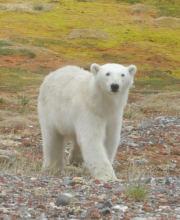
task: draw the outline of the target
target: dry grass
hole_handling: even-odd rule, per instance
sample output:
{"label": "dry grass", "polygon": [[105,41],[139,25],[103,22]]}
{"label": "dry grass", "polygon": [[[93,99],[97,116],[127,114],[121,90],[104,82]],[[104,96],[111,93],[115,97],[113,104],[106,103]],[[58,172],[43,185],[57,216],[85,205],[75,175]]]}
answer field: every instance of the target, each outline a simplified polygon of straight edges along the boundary
{"label": "dry grass", "polygon": [[36,14],[40,13],[47,12],[51,11],[53,9],[53,5],[52,3],[36,2],[16,2],[12,3],[1,3],[0,6],[5,10],[0,12],[0,13],[7,12],[14,12],[23,13]]}
{"label": "dry grass", "polygon": [[179,106],[180,100],[180,92],[165,92],[163,93],[155,94],[151,94],[147,96],[146,95],[140,103],[139,104],[141,105],[142,109],[143,107],[148,109],[148,108],[155,112],[157,112],[160,114],[171,116],[169,115],[175,115],[179,116],[180,114],[180,104]]}
{"label": "dry grass", "polygon": [[1,115],[0,119],[1,123],[0,122],[0,127],[12,127],[12,130],[14,126],[23,126],[32,125],[34,126],[38,124],[37,109],[37,96],[33,94],[30,95],[27,91],[27,93],[20,93],[17,95],[10,95],[5,94],[1,97],[2,103],[0,103],[0,115]]}
{"label": "dry grass", "polygon": [[126,190],[126,195],[136,201],[139,200],[143,200],[147,197],[148,193],[147,189],[146,188],[145,182],[149,177],[149,171],[145,169],[144,169],[140,166],[135,165],[134,159],[130,159],[128,164],[127,167],[126,174],[128,185],[129,185],[127,189]]}
{"label": "dry grass", "polygon": [[148,119],[152,119],[157,116],[180,116],[180,104],[179,106],[180,100],[180,92],[162,92],[164,93],[152,94],[139,94],[131,93],[129,99],[129,103],[126,107],[124,113],[124,117],[125,119],[129,119],[134,122],[135,125],[139,125],[142,122],[147,120]]}
{"label": "dry grass", "polygon": [[137,13],[137,14],[141,13],[145,13],[155,11],[156,10],[154,6],[139,4],[135,5],[133,5],[131,9],[132,14],[133,13]]}
{"label": "dry grass", "polygon": [[180,28],[180,18],[170,17],[159,17],[161,18],[154,19],[154,22],[157,24],[162,25],[166,27],[175,28]]}
{"label": "dry grass", "polygon": [[[12,174],[18,174],[18,173],[22,174],[31,175],[36,174],[40,174],[41,172],[42,165],[42,161],[37,159],[36,157],[29,158],[29,157],[23,154],[24,155],[16,156],[16,158],[13,162],[11,161],[1,161],[0,159],[1,172]],[[20,148],[18,151],[21,152]],[[13,153],[14,155],[14,152]]]}
{"label": "dry grass", "polygon": [[101,30],[97,29],[88,28],[86,29],[77,29],[73,30],[71,34],[67,37],[70,39],[76,39],[80,38],[87,39],[91,38],[92,39],[108,39],[109,37],[107,33]]}
{"label": "dry grass", "polygon": [[[163,92],[165,93],[153,94],[141,94],[131,93],[129,97],[129,102],[125,109],[124,114],[124,119],[129,119],[137,124],[137,125],[143,121],[147,120],[147,119],[162,115],[165,116],[180,116],[180,92]],[[33,93],[25,92],[17,94],[13,96],[7,95],[5,94],[1,96],[0,111],[0,116],[1,114],[0,120],[1,122],[0,127],[26,126],[29,125],[38,126],[37,105],[37,98],[38,94],[37,90]],[[23,105],[23,101],[27,101],[25,99],[29,102],[25,105]]]}

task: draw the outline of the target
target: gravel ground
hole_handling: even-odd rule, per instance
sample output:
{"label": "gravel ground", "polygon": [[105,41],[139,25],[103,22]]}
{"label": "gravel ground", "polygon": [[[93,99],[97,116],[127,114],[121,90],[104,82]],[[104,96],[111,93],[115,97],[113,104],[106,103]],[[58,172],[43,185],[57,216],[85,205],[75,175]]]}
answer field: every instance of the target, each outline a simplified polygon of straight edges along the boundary
{"label": "gravel ground", "polygon": [[[143,200],[137,200],[135,201],[127,196],[126,189],[134,180],[121,178],[119,182],[108,182],[96,180],[84,177],[69,176],[55,177],[44,175],[35,175],[31,176],[25,175],[11,175],[0,172],[0,219],[11,220],[37,219],[41,220],[50,219],[104,219],[143,220],[157,219],[166,220],[180,219],[180,178],[179,174],[180,164],[180,118],[174,117],[169,118],[160,117],[144,122],[138,127],[130,126],[124,123],[122,134],[122,142],[116,156],[115,167],[116,171],[123,168],[125,163],[127,166],[127,161],[133,161],[136,167],[152,170],[157,172],[149,172],[148,176],[140,178],[140,182],[147,188],[148,196]],[[69,192],[70,204],[65,206],[59,205],[58,207],[57,196]],[[155,163],[157,159],[160,163]]]}

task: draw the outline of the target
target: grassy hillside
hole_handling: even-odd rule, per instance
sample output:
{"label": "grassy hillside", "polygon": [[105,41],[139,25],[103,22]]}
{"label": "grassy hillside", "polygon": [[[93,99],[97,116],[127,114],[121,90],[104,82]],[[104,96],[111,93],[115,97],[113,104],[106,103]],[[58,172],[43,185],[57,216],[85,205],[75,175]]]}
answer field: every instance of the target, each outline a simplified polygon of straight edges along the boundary
{"label": "grassy hillside", "polygon": [[[0,34],[0,77],[4,79],[0,81],[1,91],[16,91],[24,89],[30,85],[26,81],[36,80],[35,85],[39,85],[44,77],[48,72],[64,65],[75,64],[88,69],[91,63],[96,62],[100,64],[114,62],[126,65],[135,64],[138,68],[138,74],[136,75],[135,82],[137,90],[141,89],[154,90],[168,90],[172,91],[180,89],[180,2],[177,0],[142,1],[144,0],[83,0],[31,1],[23,1],[23,3],[18,3],[12,0],[7,1],[3,0],[0,5],[0,25],[1,29]],[[16,86],[12,89],[17,81],[20,86]]]}

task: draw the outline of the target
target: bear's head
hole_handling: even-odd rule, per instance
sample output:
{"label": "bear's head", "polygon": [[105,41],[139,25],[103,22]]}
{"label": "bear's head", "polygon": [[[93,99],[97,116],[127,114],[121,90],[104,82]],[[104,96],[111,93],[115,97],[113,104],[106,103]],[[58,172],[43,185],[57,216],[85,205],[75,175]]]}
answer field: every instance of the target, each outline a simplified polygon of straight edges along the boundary
{"label": "bear's head", "polygon": [[134,81],[133,78],[137,70],[136,66],[134,65],[130,65],[129,67],[125,67],[119,64],[106,64],[102,66],[99,65],[95,63],[91,65],[91,71],[94,75],[96,79],[97,82],[102,89],[108,91],[112,93],[117,93],[122,91],[125,89],[129,88],[133,85]]}

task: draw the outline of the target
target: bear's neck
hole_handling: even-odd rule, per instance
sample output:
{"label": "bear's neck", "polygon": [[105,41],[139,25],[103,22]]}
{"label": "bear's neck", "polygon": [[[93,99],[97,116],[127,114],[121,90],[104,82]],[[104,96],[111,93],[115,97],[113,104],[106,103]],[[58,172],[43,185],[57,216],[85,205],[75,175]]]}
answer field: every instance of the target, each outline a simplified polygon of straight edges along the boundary
{"label": "bear's neck", "polygon": [[92,80],[90,84],[89,90],[88,94],[89,94],[87,98],[91,100],[87,101],[88,104],[92,111],[98,115],[102,116],[107,117],[111,116],[115,114],[120,114],[120,112],[122,112],[127,102],[128,97],[129,89],[125,89],[123,90],[119,93],[112,93],[105,91],[103,91],[101,87],[97,84],[95,80]]}

